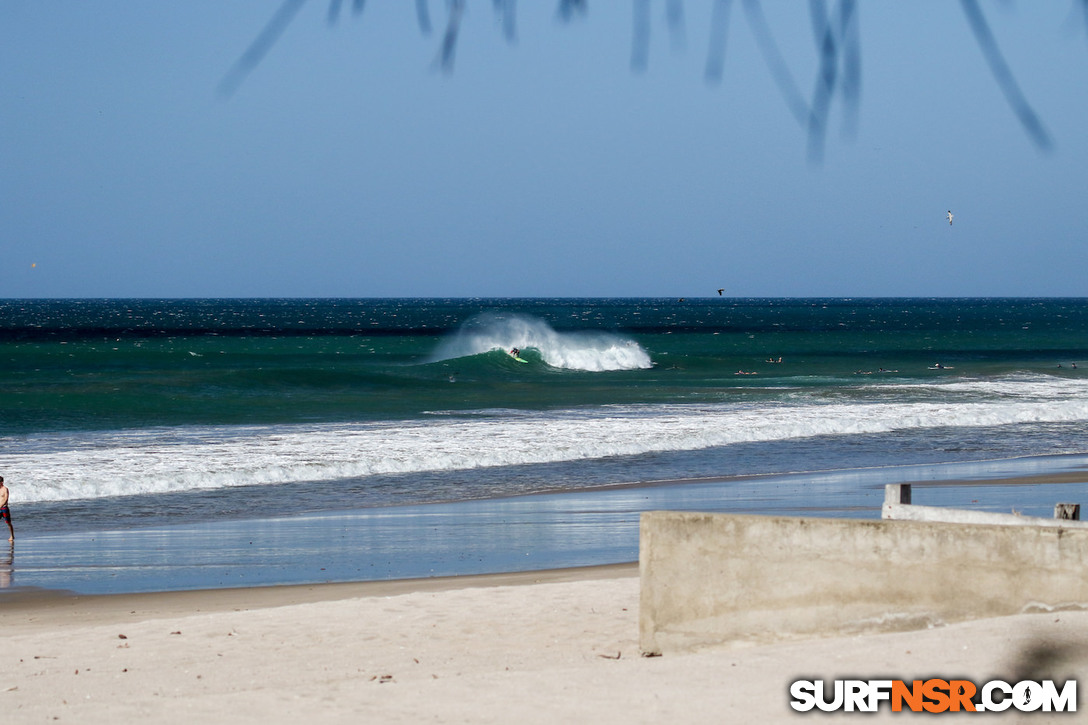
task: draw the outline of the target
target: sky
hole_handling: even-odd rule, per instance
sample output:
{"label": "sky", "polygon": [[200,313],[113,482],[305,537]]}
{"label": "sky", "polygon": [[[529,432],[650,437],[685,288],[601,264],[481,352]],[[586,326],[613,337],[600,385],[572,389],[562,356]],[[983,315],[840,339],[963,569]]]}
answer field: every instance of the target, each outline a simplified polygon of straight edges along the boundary
{"label": "sky", "polygon": [[[861,74],[856,106],[835,86],[822,155],[811,154],[805,118],[817,94],[819,61],[808,2],[763,0],[762,10],[805,109],[796,113],[762,55],[744,1],[731,2],[720,82],[706,80],[713,1],[683,1],[683,33],[671,33],[663,0],[586,0],[586,12],[564,23],[554,0],[517,3],[515,38],[510,43],[489,0],[466,0],[451,71],[438,63],[450,2],[430,0],[431,34],[420,32],[414,1],[371,0],[358,15],[345,0],[337,23],[329,23],[330,0],[305,1],[260,62],[241,75],[231,71],[281,7],[281,0],[101,0],[2,0],[0,18],[0,298],[113,297],[693,297],[724,295],[737,297],[1086,296],[1088,262],[1088,22],[1079,0],[977,0],[1006,62],[1050,142],[1042,146],[1026,131],[993,75],[960,2],[859,0],[856,17]],[[648,6],[650,22],[645,68],[632,69],[635,8]]]}

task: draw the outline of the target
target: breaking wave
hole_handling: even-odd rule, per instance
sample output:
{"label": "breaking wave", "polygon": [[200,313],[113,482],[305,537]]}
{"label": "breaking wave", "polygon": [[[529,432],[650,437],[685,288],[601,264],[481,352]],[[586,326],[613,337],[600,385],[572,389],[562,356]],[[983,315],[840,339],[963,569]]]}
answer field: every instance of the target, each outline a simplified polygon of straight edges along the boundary
{"label": "breaking wave", "polygon": [[453,335],[441,342],[431,362],[461,358],[489,352],[498,349],[508,351],[515,347],[524,350],[534,350],[547,365],[555,368],[594,372],[645,369],[651,368],[653,364],[649,355],[637,342],[614,334],[594,332],[558,332],[543,320],[525,316],[485,313],[470,319]]}

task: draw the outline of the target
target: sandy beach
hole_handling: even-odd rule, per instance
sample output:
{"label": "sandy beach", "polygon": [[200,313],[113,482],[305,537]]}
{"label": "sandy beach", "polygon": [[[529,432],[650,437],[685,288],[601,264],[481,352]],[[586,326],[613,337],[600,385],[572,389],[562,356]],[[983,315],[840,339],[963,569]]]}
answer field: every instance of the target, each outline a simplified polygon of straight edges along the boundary
{"label": "sandy beach", "polygon": [[[1066,678],[1088,667],[1088,612],[1055,612],[976,621],[922,631],[805,641],[741,649],[715,648],[684,655],[644,658],[639,655],[637,626],[639,581],[634,564],[543,572],[405,581],[97,596],[26,592],[6,599],[0,617],[4,637],[0,668],[0,705],[6,722],[180,723],[209,718],[213,721],[287,723],[307,718],[315,722],[467,722],[778,722],[806,716],[789,709],[788,687],[794,679],[958,677],[975,681]],[[913,716],[886,710],[876,715],[824,714],[819,718],[893,721]],[[1071,722],[1070,715],[1035,713],[1031,722]],[[968,714],[943,714],[952,722]]]}
{"label": "sandy beach", "polygon": [[[21,538],[10,568],[16,586],[0,593],[0,708],[5,722],[144,723],[234,722],[293,723],[304,718],[316,722],[447,723],[662,722],[778,722],[798,719],[896,721],[915,716],[883,709],[878,713],[798,713],[790,708],[789,686],[796,679],[968,679],[974,682],[1071,679],[1088,670],[1088,611],[1063,611],[979,620],[910,632],[829,638],[736,648],[726,646],[651,658],[641,656],[638,639],[639,581],[636,563],[577,567],[574,555],[620,557],[637,544],[637,512],[657,495],[676,497],[689,508],[711,508],[724,483],[621,490],[243,522]],[[934,476],[920,498],[946,504],[944,492],[992,500],[997,497],[1076,500],[1084,477],[1079,459],[1062,462],[1078,469],[1069,474],[1047,459],[1045,471],[1023,472],[1030,461],[1017,462],[1017,475],[975,481]],[[407,561],[441,561],[428,547],[458,553],[457,566],[530,566],[553,546],[556,560],[575,563],[540,570],[305,584],[305,576],[355,575],[359,553],[379,544],[403,551]],[[246,572],[258,564],[273,564],[304,583],[272,586],[219,586],[220,561]],[[111,593],[68,592],[32,584],[48,577],[85,586],[92,581]],[[842,487],[879,497],[884,479],[858,481],[863,472],[847,472]],[[1030,722],[1074,722],[1078,715],[1033,713]],[[811,476],[807,483],[827,498],[834,489]],[[1006,723],[1025,717],[1014,710],[988,718]],[[145,581],[177,591],[125,589]],[[466,521],[488,536],[464,537]],[[464,562],[465,547],[488,546]],[[359,532],[366,540],[342,539],[341,532]],[[968,713],[943,713],[950,722],[969,717]]]}

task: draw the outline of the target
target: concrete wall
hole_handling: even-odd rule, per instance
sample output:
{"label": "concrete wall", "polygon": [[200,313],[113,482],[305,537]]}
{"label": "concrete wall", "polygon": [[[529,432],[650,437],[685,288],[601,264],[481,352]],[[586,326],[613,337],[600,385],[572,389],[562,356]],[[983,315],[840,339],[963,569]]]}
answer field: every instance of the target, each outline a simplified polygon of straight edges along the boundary
{"label": "concrete wall", "polygon": [[[881,518],[886,519],[939,522],[969,524],[985,524],[1015,526],[1039,526],[1052,527],[1058,525],[1067,528],[1077,528],[1088,529],[1088,522],[1079,520],[1079,504],[1069,503],[1060,503],[1056,505],[1054,518],[1046,518],[941,507],[912,505],[912,488],[910,484],[887,484],[885,488],[885,497]],[[1062,516],[1071,516],[1075,518],[1059,518]]]}
{"label": "concrete wall", "polygon": [[892,521],[819,519],[668,512],[643,513],[640,524],[640,646],[646,655],[726,643],[761,642],[859,632],[918,629],[947,622],[1041,610],[1088,607],[1088,530],[1058,527],[1016,527]]}
{"label": "concrete wall", "polygon": [[1011,526],[1034,526],[1049,527],[1060,526],[1066,528],[1088,530],[1088,522],[1076,520],[1063,520],[961,509],[938,507],[885,503],[882,508],[882,518],[891,520],[939,522],[969,524],[981,524]]}

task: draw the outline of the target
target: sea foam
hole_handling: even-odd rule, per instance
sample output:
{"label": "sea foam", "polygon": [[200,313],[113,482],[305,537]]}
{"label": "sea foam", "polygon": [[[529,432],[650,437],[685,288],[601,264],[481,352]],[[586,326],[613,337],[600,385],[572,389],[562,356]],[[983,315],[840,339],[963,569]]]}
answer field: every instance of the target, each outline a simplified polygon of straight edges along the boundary
{"label": "sea foam", "polygon": [[863,435],[922,429],[1060,423],[1088,421],[1088,381],[1056,381],[1022,382],[1015,397],[1002,394],[1006,384],[996,385],[998,394],[986,400],[989,383],[957,384],[967,396],[958,402],[946,392],[928,400],[885,402],[770,401],[763,403],[744,403],[607,406],[525,414],[495,410],[479,415],[451,414],[398,422],[241,427],[231,426],[148,429],[110,433],[58,433],[5,439],[0,469],[13,474],[20,501],[46,501],[254,485],[332,481],[376,475],[575,461],[661,452],[698,450],[735,444],[829,436]]}
{"label": "sea foam", "polygon": [[650,355],[636,342],[614,334],[595,332],[558,332],[542,319],[521,315],[507,315],[496,313],[484,313],[469,320],[454,334],[441,342],[431,361],[454,359],[485,353],[498,349],[506,351],[516,347],[522,350],[535,350],[546,364],[555,368],[593,372],[644,369],[652,367]]}

